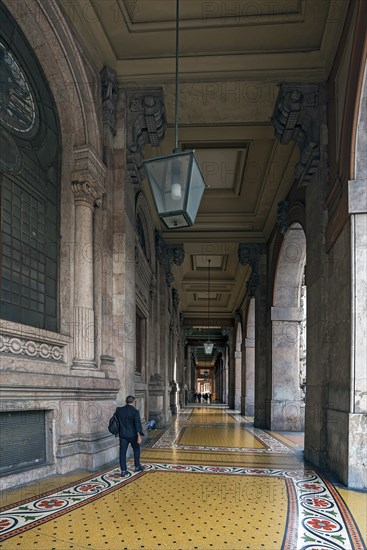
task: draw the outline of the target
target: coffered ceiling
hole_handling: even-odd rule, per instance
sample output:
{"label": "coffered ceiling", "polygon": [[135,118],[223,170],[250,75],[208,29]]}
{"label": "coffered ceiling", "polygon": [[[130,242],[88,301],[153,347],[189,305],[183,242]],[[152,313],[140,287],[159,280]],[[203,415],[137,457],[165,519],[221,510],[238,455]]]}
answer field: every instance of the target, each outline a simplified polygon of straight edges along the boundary
{"label": "coffered ceiling", "polygon": [[[180,0],[180,28],[179,143],[181,149],[195,148],[207,185],[194,227],[168,232],[155,221],[167,243],[184,243],[185,259],[182,265],[173,267],[174,283],[180,294],[180,306],[186,318],[205,326],[208,301],[208,257],[211,261],[210,311],[217,324],[229,322],[243,301],[249,268],[238,263],[237,252],[239,243],[266,243],[276,221],[277,203],[285,198],[293,182],[293,169],[298,160],[298,148],[293,143],[282,145],[276,140],[270,118],[274,110],[280,82],[326,82],[331,67],[349,4],[348,0],[203,0]],[[175,0],[62,0],[62,4],[76,27],[99,70],[107,64],[116,70],[120,87],[162,86],[168,123],[166,135],[159,148],[145,148],[145,158],[170,153],[174,146],[175,48]],[[144,181],[143,188],[154,212],[148,187]]]}

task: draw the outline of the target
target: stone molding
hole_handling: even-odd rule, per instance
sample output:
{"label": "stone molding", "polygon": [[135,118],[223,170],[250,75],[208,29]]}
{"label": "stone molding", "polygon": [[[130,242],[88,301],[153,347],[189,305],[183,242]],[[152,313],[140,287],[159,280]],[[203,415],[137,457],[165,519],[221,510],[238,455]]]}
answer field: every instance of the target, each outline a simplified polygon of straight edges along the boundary
{"label": "stone molding", "polygon": [[62,362],[66,361],[66,349],[68,345],[72,340],[70,336],[59,334],[35,327],[20,324],[8,321],[4,321],[0,323],[0,353],[10,353],[16,355],[21,355],[27,357],[34,357]]}
{"label": "stone molding", "polygon": [[350,180],[348,183],[348,214],[363,214],[367,213],[367,190],[366,181],[362,180]]}
{"label": "stone molding", "polygon": [[295,167],[295,178],[298,182],[299,186],[307,186],[310,182],[313,175],[317,171],[320,159],[320,95],[323,88],[323,84],[315,83],[306,84],[302,83],[281,84],[275,109],[271,119],[275,129],[275,135],[281,144],[286,144],[292,141],[297,142],[300,153],[300,160]]}
{"label": "stone molding", "polygon": [[0,353],[7,353],[50,360],[64,362],[65,356],[65,346],[48,343],[43,341],[31,340],[12,336],[0,335]]}
{"label": "stone molding", "polygon": [[118,93],[117,74],[115,70],[108,66],[106,66],[100,71],[101,82],[102,104],[102,115],[103,125],[109,128],[114,137],[116,134],[116,107],[118,99]]}
{"label": "stone molding", "polygon": [[274,321],[300,322],[302,322],[303,318],[303,313],[302,308],[296,307],[290,307],[286,308],[278,307],[271,307],[271,320]]}
{"label": "stone molding", "polygon": [[140,184],[145,177],[145,173],[143,165],[143,147],[147,144],[157,148],[164,137],[167,126],[163,94],[163,90],[160,86],[156,88],[150,88],[132,89],[126,91],[127,115],[127,170],[130,181],[135,184]]}
{"label": "stone molding", "polygon": [[246,338],[245,339],[245,343],[244,341],[245,348],[254,348],[255,346],[255,341],[254,339]]}
{"label": "stone molding", "polygon": [[75,196],[75,205],[82,205],[87,206],[93,209],[94,205],[101,206],[102,197],[105,192],[104,182],[107,169],[97,158],[91,149],[87,146],[74,149],[74,167],[71,178],[73,191]]}
{"label": "stone molding", "polygon": [[259,260],[261,249],[259,244],[248,244],[240,243],[238,250],[238,258],[241,265],[249,265],[251,268],[251,274],[246,287],[246,295],[250,298],[254,296],[254,291],[259,285]]}

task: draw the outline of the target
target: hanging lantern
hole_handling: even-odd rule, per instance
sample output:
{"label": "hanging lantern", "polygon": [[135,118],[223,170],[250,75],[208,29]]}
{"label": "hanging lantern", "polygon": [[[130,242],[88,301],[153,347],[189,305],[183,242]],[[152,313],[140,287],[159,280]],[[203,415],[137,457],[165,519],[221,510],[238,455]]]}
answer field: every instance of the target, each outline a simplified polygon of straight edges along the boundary
{"label": "hanging lantern", "polygon": [[168,229],[172,229],[193,226],[205,187],[205,183],[199,166],[193,151],[186,151],[184,152],[176,152],[171,155],[152,159],[144,161],[144,167],[154,200],[158,215]]}
{"label": "hanging lantern", "polygon": [[193,151],[180,152],[178,148],[178,93],[179,71],[179,0],[176,0],[176,74],[175,97],[175,149],[171,155],[146,160],[143,164],[154,200],[158,215],[168,229],[182,228],[192,226],[195,220],[202,196],[206,185],[198,163]]}

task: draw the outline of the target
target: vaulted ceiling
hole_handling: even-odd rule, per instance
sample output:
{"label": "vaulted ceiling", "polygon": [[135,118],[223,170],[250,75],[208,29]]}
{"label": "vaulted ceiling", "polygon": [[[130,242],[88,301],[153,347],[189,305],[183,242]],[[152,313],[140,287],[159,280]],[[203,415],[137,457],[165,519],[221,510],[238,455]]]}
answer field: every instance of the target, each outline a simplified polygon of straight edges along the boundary
{"label": "vaulted ceiling", "polygon": [[[348,0],[214,0],[180,0],[180,28],[179,143],[181,149],[194,148],[207,184],[194,227],[168,232],[154,219],[168,244],[183,243],[185,251],[185,259],[182,265],[173,268],[174,285],[180,292],[180,306],[186,318],[203,325],[207,316],[208,292],[208,258],[211,258],[211,281],[210,304],[211,318],[228,322],[243,302],[249,268],[239,264],[237,254],[239,243],[266,243],[276,222],[277,203],[285,198],[293,182],[293,169],[299,158],[296,144],[282,145],[275,139],[271,118],[276,102],[280,82],[325,82],[328,77],[340,37],[349,4]],[[174,145],[175,49],[175,0],[62,0],[64,8],[75,25],[98,69],[108,64],[116,70],[120,87],[162,86],[168,123],[166,134],[158,149],[145,147],[145,158],[171,153]],[[146,181],[144,189],[154,211]]]}

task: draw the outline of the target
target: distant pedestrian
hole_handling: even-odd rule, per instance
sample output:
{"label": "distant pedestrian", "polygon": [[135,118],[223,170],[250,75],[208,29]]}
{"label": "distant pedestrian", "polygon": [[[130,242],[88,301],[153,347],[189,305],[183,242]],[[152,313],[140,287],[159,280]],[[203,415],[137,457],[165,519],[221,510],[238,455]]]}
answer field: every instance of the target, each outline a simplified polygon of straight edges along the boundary
{"label": "distant pedestrian", "polygon": [[120,437],[120,460],[121,476],[125,478],[128,474],[126,463],[126,455],[129,444],[131,444],[134,455],[135,472],[143,471],[144,469],[140,462],[140,445],[142,441],[143,432],[140,415],[139,411],[135,407],[135,397],[130,395],[126,397],[126,406],[116,408],[116,414],[118,418],[120,426],[119,439]]}

